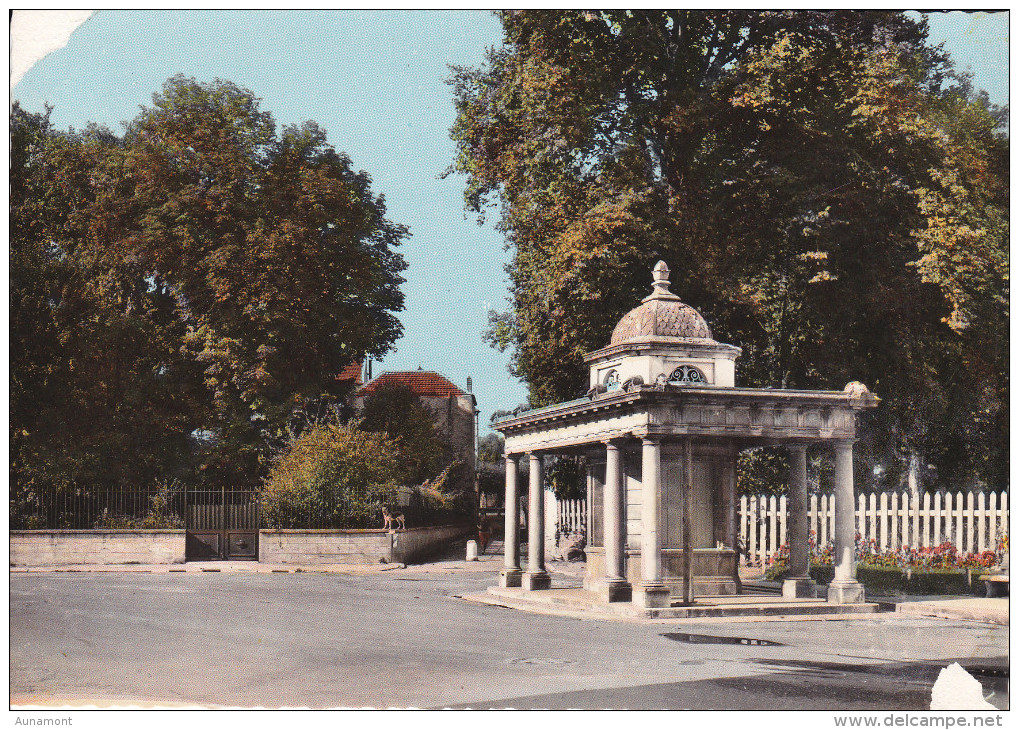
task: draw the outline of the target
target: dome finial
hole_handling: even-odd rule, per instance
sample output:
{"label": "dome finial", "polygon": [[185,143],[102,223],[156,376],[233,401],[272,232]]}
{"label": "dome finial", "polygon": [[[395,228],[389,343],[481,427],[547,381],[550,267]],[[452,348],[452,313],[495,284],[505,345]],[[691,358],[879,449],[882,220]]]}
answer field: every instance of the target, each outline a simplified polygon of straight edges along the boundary
{"label": "dome finial", "polygon": [[669,288],[670,284],[669,277],[670,271],[667,265],[663,260],[658,261],[653,270],[653,290],[651,294],[642,301],[657,300],[662,300],[681,301],[678,296],[670,292]]}

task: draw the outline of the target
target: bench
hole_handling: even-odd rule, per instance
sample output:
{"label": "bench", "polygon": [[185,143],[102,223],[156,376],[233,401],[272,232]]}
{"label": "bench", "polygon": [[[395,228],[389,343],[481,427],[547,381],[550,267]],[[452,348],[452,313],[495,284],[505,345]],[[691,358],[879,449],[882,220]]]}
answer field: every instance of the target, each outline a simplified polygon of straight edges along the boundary
{"label": "bench", "polygon": [[1009,576],[1006,572],[1005,574],[991,574],[981,576],[980,580],[985,581],[986,591],[986,595],[988,598],[1009,596]]}

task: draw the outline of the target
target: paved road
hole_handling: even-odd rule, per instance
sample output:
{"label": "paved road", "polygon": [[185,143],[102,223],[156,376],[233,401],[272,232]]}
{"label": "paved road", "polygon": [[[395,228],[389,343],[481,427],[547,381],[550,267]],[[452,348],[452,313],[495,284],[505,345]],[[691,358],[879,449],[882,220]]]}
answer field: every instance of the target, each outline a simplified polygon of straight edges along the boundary
{"label": "paved road", "polygon": [[954,660],[973,671],[996,706],[1007,708],[1007,627],[938,619],[884,617],[864,620],[737,623],[678,621],[650,624],[542,616],[466,602],[456,596],[481,591],[493,581],[494,573],[457,570],[397,570],[373,575],[188,573],[166,574],[15,574],[10,577],[12,703],[155,700],[167,703],[254,707],[436,707],[778,709],[927,709],[938,670]]}

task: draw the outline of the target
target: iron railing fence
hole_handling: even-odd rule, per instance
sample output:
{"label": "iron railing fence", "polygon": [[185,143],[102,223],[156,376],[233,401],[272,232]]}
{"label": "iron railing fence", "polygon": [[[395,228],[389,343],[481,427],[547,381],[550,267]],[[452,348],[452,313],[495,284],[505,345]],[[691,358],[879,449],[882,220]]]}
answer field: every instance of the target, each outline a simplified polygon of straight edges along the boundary
{"label": "iron railing fence", "polygon": [[137,489],[103,488],[51,490],[13,490],[10,499],[10,529],[131,529],[184,528],[184,490],[169,490],[165,487],[154,487]]}
{"label": "iron railing fence", "polygon": [[365,491],[330,495],[304,505],[272,500],[256,490],[234,489],[172,489],[155,487],[131,489],[103,488],[12,492],[10,499],[10,529],[172,529],[211,530],[245,528],[276,529],[380,529],[385,525],[381,506],[388,505],[391,511],[403,513],[407,528],[461,521],[472,513],[472,506],[467,499],[452,500],[449,504],[439,505],[414,493],[408,494],[404,504]]}

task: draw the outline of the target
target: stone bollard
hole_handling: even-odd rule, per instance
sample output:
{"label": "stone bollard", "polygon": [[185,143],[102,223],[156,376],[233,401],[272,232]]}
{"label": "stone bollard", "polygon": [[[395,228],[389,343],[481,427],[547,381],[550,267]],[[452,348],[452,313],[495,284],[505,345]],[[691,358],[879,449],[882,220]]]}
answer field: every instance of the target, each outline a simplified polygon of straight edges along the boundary
{"label": "stone bollard", "polygon": [[478,561],[478,546],[476,540],[468,540],[466,548],[466,561]]}

